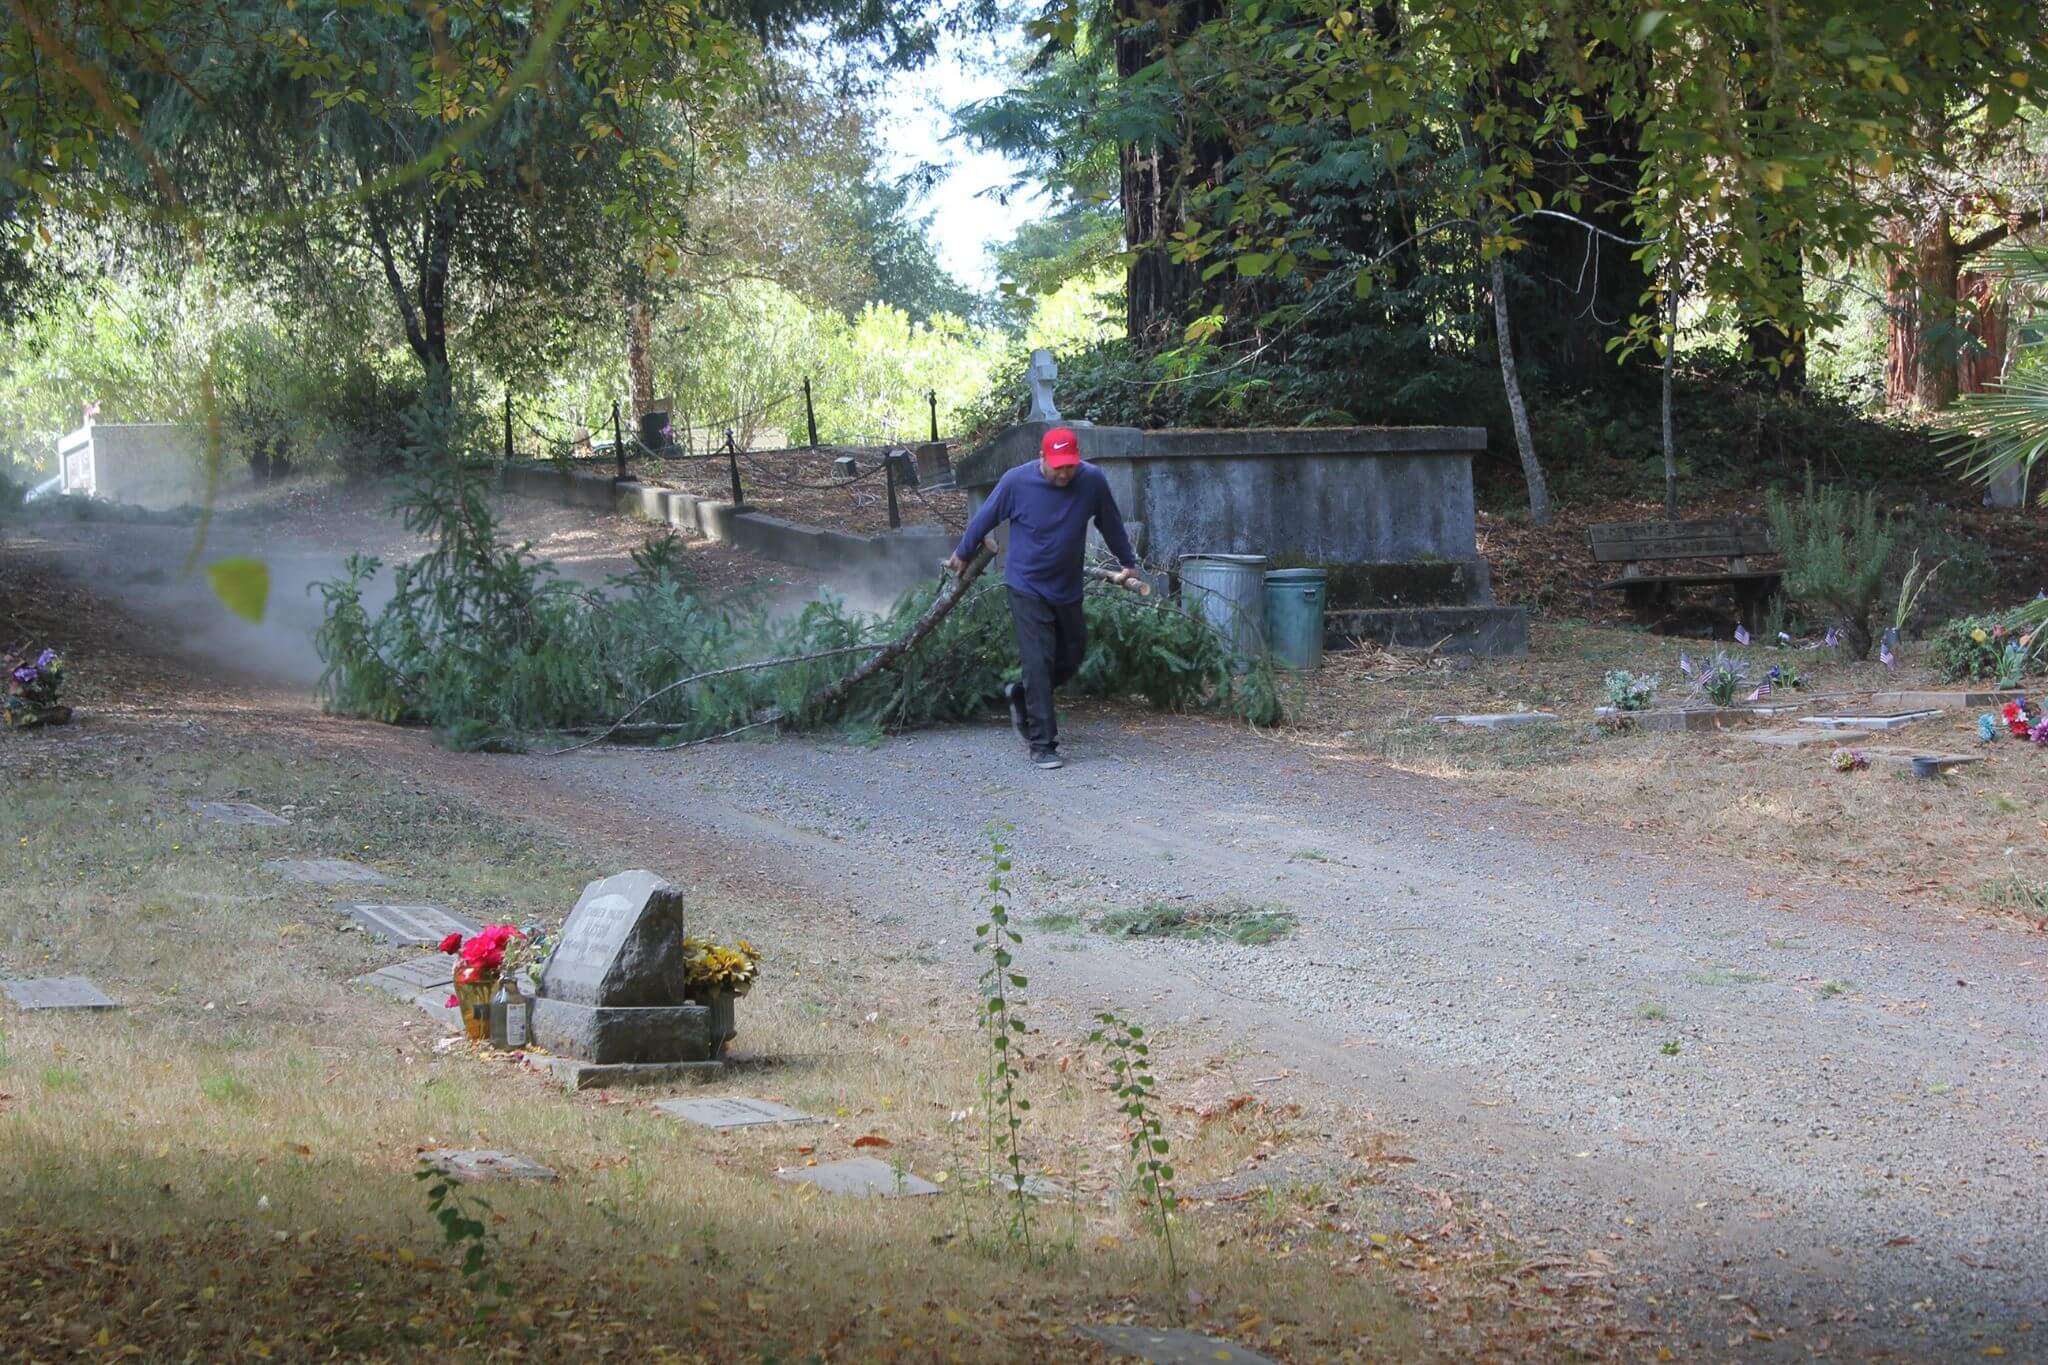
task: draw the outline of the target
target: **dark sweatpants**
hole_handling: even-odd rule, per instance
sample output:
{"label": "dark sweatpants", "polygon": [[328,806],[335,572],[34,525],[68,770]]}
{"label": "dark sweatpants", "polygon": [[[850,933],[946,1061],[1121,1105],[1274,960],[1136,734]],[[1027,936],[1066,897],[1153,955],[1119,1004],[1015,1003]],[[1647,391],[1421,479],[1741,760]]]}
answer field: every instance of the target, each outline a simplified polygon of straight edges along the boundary
{"label": "dark sweatpants", "polygon": [[1028,738],[1034,752],[1057,748],[1057,727],[1053,692],[1080,669],[1087,643],[1083,603],[1055,604],[1033,593],[1012,587],[1008,591],[1022,666]]}

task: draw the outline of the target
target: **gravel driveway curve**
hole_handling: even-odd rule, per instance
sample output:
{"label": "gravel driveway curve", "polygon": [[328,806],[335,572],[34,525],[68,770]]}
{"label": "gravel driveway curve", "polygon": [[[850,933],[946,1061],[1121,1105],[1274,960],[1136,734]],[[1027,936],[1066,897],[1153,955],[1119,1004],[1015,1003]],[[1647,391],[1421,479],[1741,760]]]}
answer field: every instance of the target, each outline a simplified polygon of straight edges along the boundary
{"label": "gravel driveway curve", "polygon": [[1599,829],[1331,752],[1216,725],[1099,708],[1069,718],[1064,771],[1032,769],[1005,727],[957,727],[890,739],[871,749],[802,741],[496,761],[546,779],[556,798],[580,794],[815,897],[824,921],[911,943],[960,942],[983,867],[987,822],[1011,821],[1023,915],[1091,912],[1156,900],[1284,906],[1299,918],[1294,937],[1260,949],[1069,936],[1032,954],[1033,997],[1079,1011],[1105,1002],[1260,1040],[1299,1085],[1318,1086],[1407,1133],[1407,1150],[1507,1209],[1523,1232],[1609,1248],[1633,1313],[1677,1328],[1702,1355],[1766,1358],[1848,1355],[2048,1357],[2048,1237],[2047,938],[1997,921],[1882,903],[1613,837]]}

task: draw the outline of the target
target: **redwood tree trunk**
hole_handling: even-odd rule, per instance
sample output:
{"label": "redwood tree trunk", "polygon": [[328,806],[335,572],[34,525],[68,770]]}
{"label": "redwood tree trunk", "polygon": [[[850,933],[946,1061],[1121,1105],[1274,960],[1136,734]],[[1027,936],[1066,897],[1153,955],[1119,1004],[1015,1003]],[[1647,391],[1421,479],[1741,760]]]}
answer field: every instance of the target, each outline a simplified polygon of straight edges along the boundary
{"label": "redwood tree trunk", "polygon": [[1891,239],[1909,246],[1910,259],[1893,265],[1887,291],[1888,330],[1886,371],[1887,405],[1894,409],[1938,410],[1952,402],[1958,391],[1952,334],[1961,263],[1946,205],[1917,229],[1905,224],[1894,225]]}

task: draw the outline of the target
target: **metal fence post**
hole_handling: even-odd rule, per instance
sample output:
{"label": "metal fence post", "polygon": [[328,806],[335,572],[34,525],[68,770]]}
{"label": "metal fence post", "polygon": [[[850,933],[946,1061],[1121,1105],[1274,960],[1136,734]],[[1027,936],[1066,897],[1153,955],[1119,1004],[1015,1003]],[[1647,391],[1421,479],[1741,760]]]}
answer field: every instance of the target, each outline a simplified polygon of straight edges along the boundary
{"label": "metal fence post", "polygon": [[933,388],[928,390],[928,401],[930,409],[930,440],[936,443],[940,440],[936,402],[936,392]]}
{"label": "metal fence post", "polygon": [[512,395],[508,384],[505,392],[504,409],[504,457],[509,462],[513,457],[512,406]]}
{"label": "metal fence post", "polygon": [[729,461],[731,482],[732,504],[736,509],[745,505],[737,457],[737,447],[732,429],[726,429],[726,445]]}
{"label": "metal fence post", "polygon": [[887,509],[890,529],[900,529],[901,523],[897,491],[897,459],[895,450],[884,453],[885,478],[887,493]]}
{"label": "metal fence post", "polygon": [[614,447],[617,469],[616,479],[623,482],[627,477],[626,455],[622,440],[619,402],[615,399],[612,405],[612,423],[614,430]]}
{"label": "metal fence post", "polygon": [[809,446],[814,449],[819,445],[819,439],[813,404],[812,390],[810,378],[806,376],[803,381],[803,389],[805,404]]}

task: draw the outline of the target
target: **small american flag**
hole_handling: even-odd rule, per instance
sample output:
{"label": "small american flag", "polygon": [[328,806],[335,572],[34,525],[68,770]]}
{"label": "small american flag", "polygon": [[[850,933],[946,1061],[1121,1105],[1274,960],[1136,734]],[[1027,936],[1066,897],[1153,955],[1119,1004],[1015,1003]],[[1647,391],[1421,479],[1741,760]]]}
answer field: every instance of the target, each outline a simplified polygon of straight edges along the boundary
{"label": "small american flag", "polygon": [[1771,681],[1767,679],[1758,685],[1749,695],[1749,701],[1759,701],[1771,695],[1773,689]]}
{"label": "small american flag", "polygon": [[1689,678],[1694,676],[1694,666],[1688,655],[1682,652],[1678,665],[1682,674]]}
{"label": "small american flag", "polygon": [[1743,625],[1738,624],[1735,629],[1734,636],[1735,641],[1738,645],[1747,646],[1751,643],[1751,636]]}

